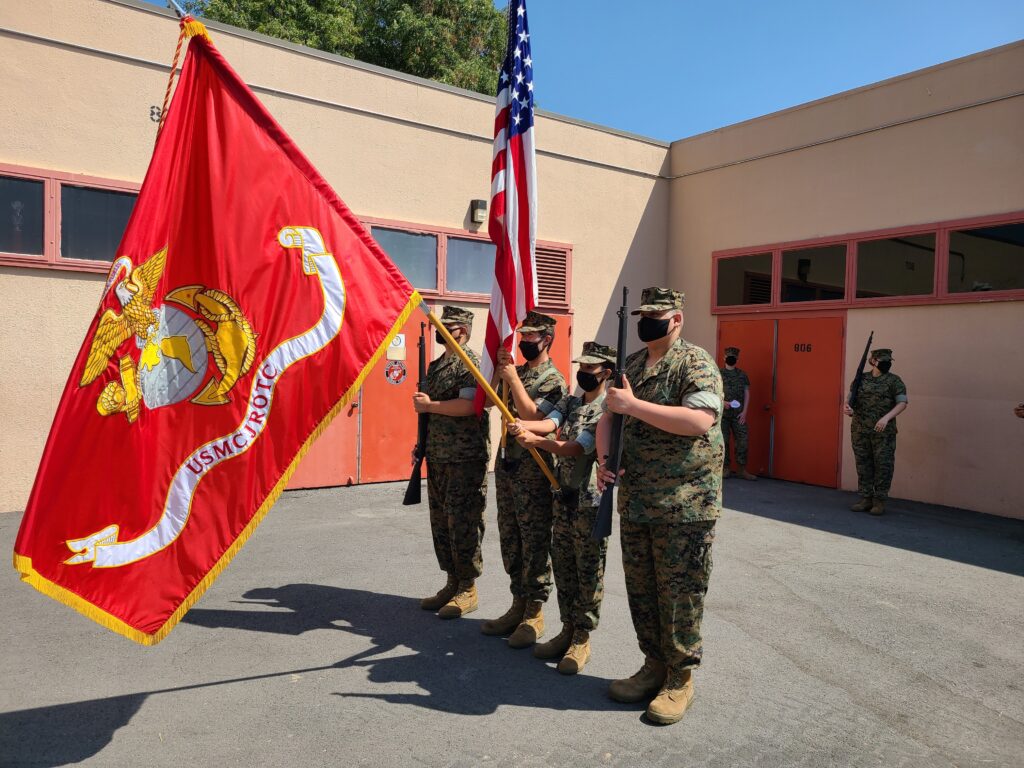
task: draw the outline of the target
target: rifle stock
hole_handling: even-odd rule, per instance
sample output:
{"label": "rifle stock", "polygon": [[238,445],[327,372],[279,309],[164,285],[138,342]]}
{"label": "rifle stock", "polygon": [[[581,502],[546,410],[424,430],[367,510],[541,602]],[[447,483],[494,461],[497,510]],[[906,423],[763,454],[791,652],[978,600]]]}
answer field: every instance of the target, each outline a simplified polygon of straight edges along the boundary
{"label": "rifle stock", "polygon": [[855,408],[859,393],[863,370],[868,357],[873,338],[873,331],[871,331],[863,353],[855,376],[850,385],[850,391],[847,403],[851,408]]}
{"label": "rifle stock", "polygon": [[[418,420],[417,442],[414,452],[415,460],[410,478],[403,501],[403,505],[421,504],[421,474],[424,458],[429,426],[429,415],[425,413],[419,413]],[[425,323],[421,323],[421,332],[418,344],[418,376],[417,389],[421,392],[425,391],[426,385],[426,370]]]}
{"label": "rifle stock", "polygon": [[[606,486],[601,497],[599,508],[591,534],[592,539],[597,540],[606,538],[611,534],[614,486],[616,482],[621,459],[624,419],[622,414],[613,414],[608,454],[605,467],[617,477],[611,485]],[[624,286],[621,306],[617,313],[619,319],[616,366],[613,379],[614,386],[618,387],[622,386],[626,354],[626,343],[628,303],[628,288]]]}

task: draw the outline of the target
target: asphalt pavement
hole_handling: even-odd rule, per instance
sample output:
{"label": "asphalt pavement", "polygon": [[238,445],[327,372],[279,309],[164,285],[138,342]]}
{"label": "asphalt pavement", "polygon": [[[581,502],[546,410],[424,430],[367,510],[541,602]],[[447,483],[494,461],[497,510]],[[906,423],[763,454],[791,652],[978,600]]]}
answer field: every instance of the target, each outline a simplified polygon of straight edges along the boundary
{"label": "asphalt pavement", "polygon": [[[493,490],[488,508],[480,610],[461,620],[443,622],[417,605],[443,583],[432,552],[425,506],[403,508],[401,483],[286,493],[233,563],[168,638],[155,648],[138,647],[19,582],[12,570],[0,587],[0,766],[467,766],[1022,766],[1024,756],[1024,522],[895,500],[881,519],[848,511],[849,493],[777,482],[728,480],[704,622],[705,663],[695,676],[696,700],[682,722],[665,728],[646,723],[642,705],[620,705],[606,697],[609,680],[634,673],[642,663],[629,620],[617,537],[610,548],[601,624],[593,637],[593,660],[574,678],[479,631],[480,621],[504,613],[510,599],[498,549]],[[0,515],[0,544],[10,553],[21,514]],[[549,637],[559,629],[554,598],[545,612]]]}

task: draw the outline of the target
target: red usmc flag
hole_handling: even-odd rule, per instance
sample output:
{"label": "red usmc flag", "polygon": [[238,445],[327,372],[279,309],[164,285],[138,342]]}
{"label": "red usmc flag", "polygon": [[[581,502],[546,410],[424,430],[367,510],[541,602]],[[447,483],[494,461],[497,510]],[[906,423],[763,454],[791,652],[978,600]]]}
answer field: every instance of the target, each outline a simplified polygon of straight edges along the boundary
{"label": "red usmc flag", "polygon": [[224,568],[270,508],[312,441],[349,399],[419,300],[417,293],[208,40],[198,36],[191,41],[179,83],[130,222],[102,292],[101,301],[62,396],[15,546],[14,565],[32,586],[144,645],[160,641]]}

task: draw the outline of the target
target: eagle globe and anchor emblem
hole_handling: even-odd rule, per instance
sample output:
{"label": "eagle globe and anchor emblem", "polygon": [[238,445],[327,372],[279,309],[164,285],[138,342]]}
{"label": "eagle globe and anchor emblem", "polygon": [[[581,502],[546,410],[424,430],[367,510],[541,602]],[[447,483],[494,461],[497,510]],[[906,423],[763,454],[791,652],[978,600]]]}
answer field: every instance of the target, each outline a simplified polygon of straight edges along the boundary
{"label": "eagle globe and anchor emblem", "polygon": [[[107,382],[95,405],[102,416],[124,413],[129,423],[137,421],[142,404],[150,410],[188,400],[199,405],[221,405],[230,402],[229,392],[238,380],[250,370],[256,355],[256,335],[235,301],[226,292],[197,285],[178,287],[166,293],[161,304],[154,305],[156,287],[163,273],[167,254],[166,247],[135,267],[127,256],[119,257],[111,267],[103,297],[113,288],[122,310],[107,309],[98,322],[80,385],[88,386],[106,370],[109,361],[124,342],[134,336],[139,353],[137,362],[130,354],[119,357],[120,381]],[[211,372],[210,358],[216,366],[216,372]]]}

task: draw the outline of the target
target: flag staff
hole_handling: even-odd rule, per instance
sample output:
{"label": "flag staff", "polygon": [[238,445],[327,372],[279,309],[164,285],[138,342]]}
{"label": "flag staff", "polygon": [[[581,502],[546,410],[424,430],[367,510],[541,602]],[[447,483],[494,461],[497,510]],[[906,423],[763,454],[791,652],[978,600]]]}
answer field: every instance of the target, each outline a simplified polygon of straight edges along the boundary
{"label": "flag staff", "polygon": [[187,15],[182,7],[174,0],[167,0],[167,5],[171,7],[175,11],[179,18],[179,19],[183,18]]}
{"label": "flag staff", "polygon": [[[505,404],[459,344],[436,316],[423,305],[421,305],[430,322],[444,338],[446,343],[459,357],[476,380],[487,396],[500,411],[504,419],[511,423],[516,420]],[[550,469],[540,455],[536,448],[530,447],[529,451],[554,490],[559,490],[560,486]]]}

